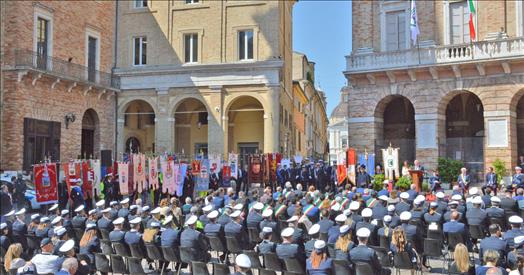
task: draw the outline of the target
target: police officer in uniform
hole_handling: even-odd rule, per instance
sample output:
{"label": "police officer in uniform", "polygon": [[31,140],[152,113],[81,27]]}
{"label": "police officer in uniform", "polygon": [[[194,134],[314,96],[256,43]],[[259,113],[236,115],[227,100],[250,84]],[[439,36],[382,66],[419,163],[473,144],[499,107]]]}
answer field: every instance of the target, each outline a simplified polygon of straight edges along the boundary
{"label": "police officer in uniform", "polygon": [[270,252],[274,253],[276,248],[276,244],[275,243],[271,241],[271,238],[273,233],[273,229],[270,227],[263,227],[261,234],[262,240],[256,247],[256,251],[260,254],[264,255],[262,254],[270,253]]}
{"label": "police officer in uniform", "polygon": [[[162,224],[164,227],[164,229],[161,234],[161,246],[175,248],[179,246],[180,242],[180,235],[181,231],[178,229],[173,221],[173,217],[174,216],[170,215],[169,216],[165,218]],[[179,249],[175,249],[176,252]]]}
{"label": "police officer in uniform", "polygon": [[23,208],[22,209],[15,213],[17,219],[13,222],[12,226],[13,240],[15,242],[21,243],[24,248],[28,247],[27,246],[26,233],[27,235],[27,226],[25,223],[25,216],[26,210],[27,209]]}
{"label": "police officer in uniform", "polygon": [[340,227],[344,225],[345,224],[347,220],[347,216],[343,214],[340,214],[335,217],[335,219],[336,225],[333,226],[329,229],[328,234],[328,239],[327,243],[330,244],[334,244],[338,238],[340,234]]}
{"label": "police officer in uniform", "polygon": [[509,218],[508,221],[510,225],[511,229],[508,230],[504,233],[503,238],[504,239],[508,242],[509,247],[512,248],[515,246],[514,238],[520,236],[524,236],[524,231],[521,227],[522,223],[523,223],[523,219],[519,216],[514,215]]}
{"label": "police officer in uniform", "polygon": [[304,249],[306,254],[306,257],[309,258],[311,254],[311,253],[314,249],[314,244],[317,239],[318,241],[320,229],[321,226],[318,223],[311,226],[308,232],[308,234],[310,238],[304,245]]}
{"label": "police officer in uniform", "polygon": [[365,227],[369,229],[371,233],[368,239],[370,244],[372,245],[376,245],[378,244],[377,235],[377,230],[378,230],[377,226],[371,223],[372,211],[370,208],[364,208],[361,214],[363,219],[363,221],[357,223],[355,229],[355,231],[357,231],[361,228]]}
{"label": "police officer in uniform", "polygon": [[142,244],[143,246],[142,239],[142,235],[139,231],[140,229],[141,219],[142,218],[138,217],[134,219],[129,221],[130,227],[131,227],[129,231],[125,233],[124,239],[125,243],[129,245],[129,246],[137,244]]}
{"label": "police officer in uniform", "polygon": [[248,228],[258,228],[260,223],[263,219],[261,212],[264,206],[264,204],[260,202],[255,202],[251,210],[247,217],[246,222]]}
{"label": "police officer in uniform", "polygon": [[127,217],[129,213],[129,198],[126,198],[119,202],[121,207],[118,211],[118,212],[117,216],[125,219],[129,218]]}
{"label": "police officer in uniform", "polygon": [[225,225],[224,230],[225,236],[232,237],[236,238],[238,240],[239,244],[244,246],[246,249],[249,243],[249,242],[247,233],[245,229],[242,225],[241,211],[240,210],[236,210],[236,211],[229,215],[232,219],[232,221]]}
{"label": "police officer in uniform", "polygon": [[113,221],[114,229],[109,234],[109,240],[112,242],[124,242],[124,239],[125,233],[123,230],[123,224],[125,220],[123,217],[118,217]]}
{"label": "police officer in uniform", "polygon": [[302,246],[297,244],[293,243],[293,236],[295,229],[288,227],[281,232],[281,236],[283,240],[283,242],[277,245],[276,249],[276,253],[279,259],[284,260],[289,258],[293,258],[298,260],[302,265],[305,265],[306,256]]}
{"label": "police officer in uniform", "polygon": [[85,223],[87,219],[85,211],[85,206],[83,205],[81,205],[74,210],[74,211],[76,214],[76,216],[71,220],[71,224],[74,230],[75,229],[79,229],[83,231],[85,228]]}
{"label": "police officer in uniform", "polygon": [[110,220],[114,221],[117,217],[118,218],[119,203],[116,201],[111,201],[109,205],[110,205],[111,210],[110,211]]}
{"label": "police officer in uniform", "polygon": [[383,269],[376,253],[374,250],[367,246],[368,240],[371,234],[371,232],[368,228],[364,227],[359,229],[356,233],[359,245],[351,250],[350,251],[350,256],[351,262],[355,264],[358,263],[366,263],[370,265],[373,270],[374,274],[388,274],[390,273],[388,269]]}
{"label": "police officer in uniform", "polygon": [[109,231],[107,232],[111,232],[113,229],[113,224],[111,218],[110,220],[111,212],[110,214],[111,208],[107,208],[101,211],[103,216],[97,221],[97,225],[99,229],[103,229]]}
{"label": "police officer in uniform", "polygon": [[499,260],[499,265],[504,265],[503,260],[505,259],[509,249],[507,241],[501,238],[502,235],[501,230],[498,224],[490,224],[489,229],[490,237],[487,237],[481,240],[480,243],[479,259],[483,259],[483,255],[485,251],[489,250],[493,250],[498,252],[500,257]]}
{"label": "police officer in uniform", "polygon": [[188,218],[186,222],[187,228],[182,231],[180,238],[180,247],[186,247],[190,248],[192,256],[192,260],[208,262],[210,258],[208,251],[207,253],[208,247],[207,241],[204,235],[195,229],[195,225],[198,219],[197,216],[192,215]]}
{"label": "police officer in uniform", "polygon": [[408,201],[409,199],[409,194],[406,192],[402,192],[400,195],[401,200],[395,207],[395,211],[397,215],[399,215],[403,212],[406,211],[410,211],[411,207],[411,206]]}

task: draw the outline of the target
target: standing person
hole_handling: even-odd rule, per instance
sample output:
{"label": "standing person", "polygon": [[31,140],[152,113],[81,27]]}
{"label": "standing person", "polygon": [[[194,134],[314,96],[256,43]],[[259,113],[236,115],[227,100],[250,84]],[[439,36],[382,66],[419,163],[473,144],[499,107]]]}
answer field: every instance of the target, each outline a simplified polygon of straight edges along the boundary
{"label": "standing person", "polygon": [[0,193],[0,208],[1,222],[4,222],[5,217],[3,216],[6,214],[11,211],[13,207],[12,202],[12,197],[10,193],[9,194],[8,186],[4,184],[1,188]]}
{"label": "standing person", "polygon": [[481,188],[484,194],[486,193],[486,188],[489,187],[493,190],[495,197],[497,194],[497,185],[498,181],[497,177],[498,177],[496,173],[495,174],[494,169],[493,167],[489,167],[487,173],[485,177],[485,185]]}
{"label": "standing person", "polygon": [[23,177],[22,173],[18,173],[16,178],[13,183],[14,187],[13,192],[14,196],[15,208],[17,210],[19,210],[25,206],[25,193],[27,188],[23,179]]}
{"label": "standing person", "polygon": [[59,197],[58,205],[60,209],[65,209],[68,201],[68,194],[67,185],[64,179],[58,183],[58,199]]}
{"label": "standing person", "polygon": [[414,164],[413,169],[416,170],[425,171],[425,170],[424,166],[422,166],[419,160],[414,160]]}
{"label": "standing person", "polygon": [[457,181],[459,185],[463,192],[467,191],[469,189],[470,177],[467,173],[467,169],[464,167],[462,168],[461,169],[461,174],[458,176]]}
{"label": "standing person", "polygon": [[361,165],[359,169],[360,169],[360,173],[358,175],[356,180],[357,184],[357,187],[366,188],[368,187],[371,182],[371,176],[367,173],[365,165]]}

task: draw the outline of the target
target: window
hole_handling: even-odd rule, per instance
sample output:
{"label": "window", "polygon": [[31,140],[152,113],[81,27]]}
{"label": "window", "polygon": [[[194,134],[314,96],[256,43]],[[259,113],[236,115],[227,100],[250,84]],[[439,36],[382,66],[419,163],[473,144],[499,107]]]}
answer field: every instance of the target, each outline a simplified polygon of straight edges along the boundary
{"label": "window", "polygon": [[56,161],[60,159],[60,140],[61,124],[57,122],[39,120],[27,118],[24,118],[24,162],[23,164],[24,170],[30,170],[32,165],[44,161],[46,157],[50,158],[51,160]]}
{"label": "window", "polygon": [[134,40],[134,65],[146,65],[147,63],[147,38],[145,37],[135,37]]}
{"label": "window", "polygon": [[470,42],[469,23],[469,7],[467,1],[463,1],[461,2],[453,2],[449,4],[450,10],[450,38],[451,44],[461,44]]}
{"label": "window", "polygon": [[148,7],[148,1],[146,0],[135,0],[134,3],[134,7],[137,8],[143,8]]}
{"label": "window", "polygon": [[386,13],[386,51],[394,51],[399,50],[406,49],[406,14],[404,10],[389,12]]}
{"label": "window", "polygon": [[96,81],[97,59],[98,55],[97,51],[98,45],[98,39],[94,37],[88,36],[88,50],[87,48],[88,54],[87,52],[88,58],[87,62],[88,72],[88,80],[93,82]]}
{"label": "window", "polygon": [[198,34],[194,33],[190,34],[185,34],[184,37],[184,42],[185,62],[188,63],[194,63],[198,62]]}
{"label": "window", "polygon": [[188,4],[196,4],[200,2],[200,0],[185,0],[185,3]]}
{"label": "window", "polygon": [[47,61],[49,42],[49,21],[43,18],[38,17],[37,22],[37,35],[36,33],[37,41],[37,66],[42,69],[46,69],[47,65]]}
{"label": "window", "polygon": [[244,30],[238,32],[238,40],[239,60],[252,60],[253,58],[253,30]]}

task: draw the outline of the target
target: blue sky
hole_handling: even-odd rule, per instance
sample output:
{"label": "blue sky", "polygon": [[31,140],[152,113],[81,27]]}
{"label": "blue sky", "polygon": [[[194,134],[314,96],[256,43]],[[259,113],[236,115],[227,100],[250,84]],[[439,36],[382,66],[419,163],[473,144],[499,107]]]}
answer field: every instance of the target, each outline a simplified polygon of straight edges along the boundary
{"label": "blue sky", "polygon": [[345,68],[345,55],[349,54],[351,50],[351,2],[342,0],[338,1],[316,0],[300,0],[294,5],[293,16],[293,50],[306,54],[309,60],[315,62],[316,85],[321,87],[325,91],[327,98],[327,111],[328,117],[340,98],[340,89],[345,85],[346,81],[342,73]]}

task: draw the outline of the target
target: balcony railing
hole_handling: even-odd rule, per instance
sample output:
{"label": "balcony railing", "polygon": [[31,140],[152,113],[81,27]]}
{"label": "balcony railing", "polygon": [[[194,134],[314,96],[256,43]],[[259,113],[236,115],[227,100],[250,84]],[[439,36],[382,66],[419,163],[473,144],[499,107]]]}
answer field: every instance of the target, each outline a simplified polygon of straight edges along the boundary
{"label": "balcony railing", "polygon": [[451,64],[464,62],[479,61],[491,59],[505,59],[519,57],[524,57],[524,37],[517,37],[519,38],[484,41],[475,42],[471,44],[451,45],[433,47],[415,48],[399,51],[364,53],[362,54],[356,53],[346,57],[347,65],[346,73],[360,73],[391,69],[400,69],[408,67],[426,66],[430,65]]}
{"label": "balcony railing", "polygon": [[15,52],[15,66],[19,69],[32,69],[48,73],[58,77],[69,79],[72,81],[83,82],[93,85],[109,88],[119,89],[120,85],[119,77],[114,76],[110,73],[100,71],[81,65],[73,63],[54,57],[42,55],[35,52],[23,49],[17,49]]}

